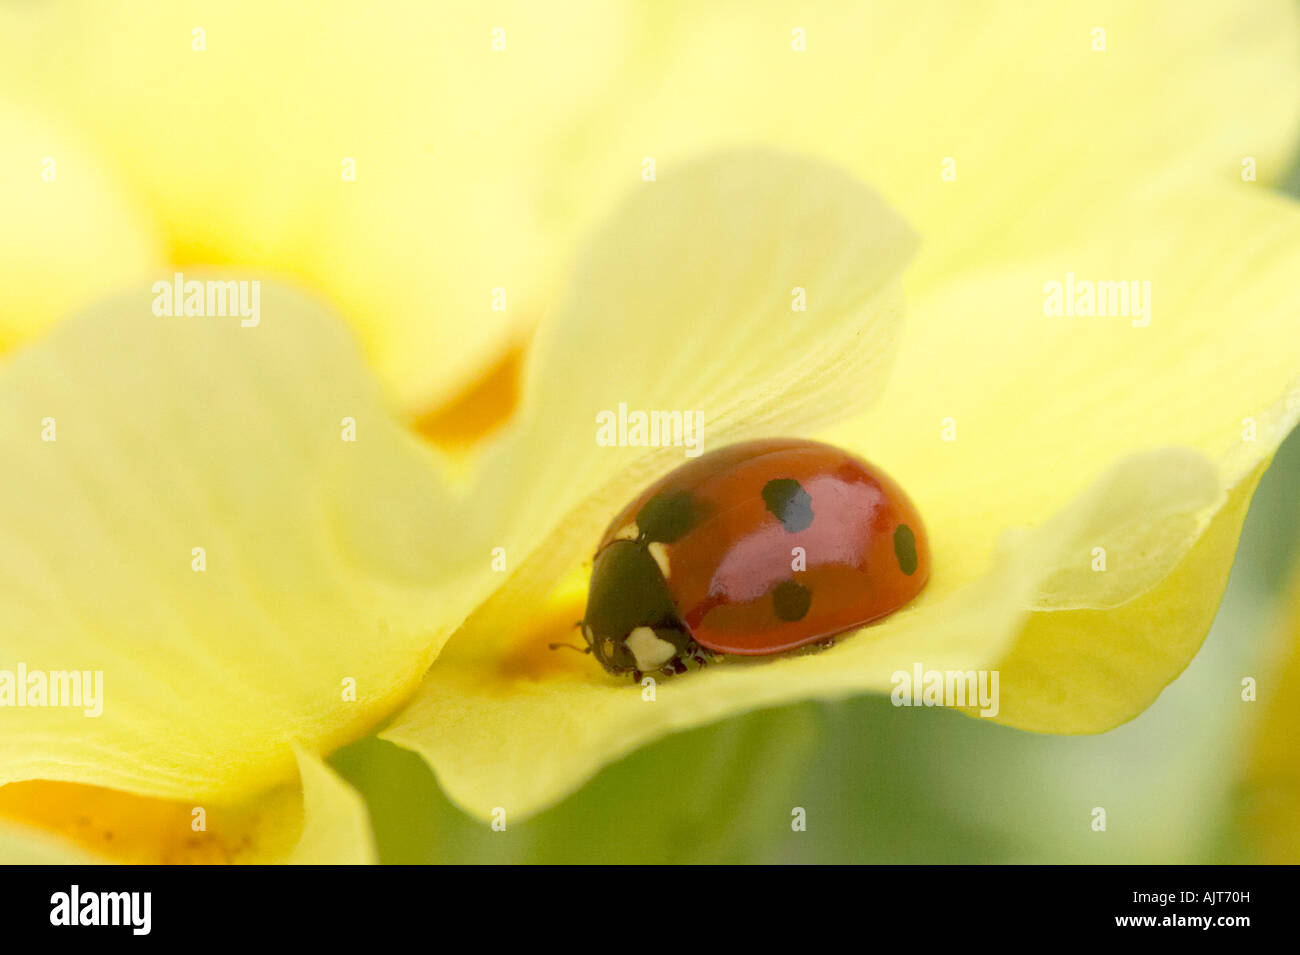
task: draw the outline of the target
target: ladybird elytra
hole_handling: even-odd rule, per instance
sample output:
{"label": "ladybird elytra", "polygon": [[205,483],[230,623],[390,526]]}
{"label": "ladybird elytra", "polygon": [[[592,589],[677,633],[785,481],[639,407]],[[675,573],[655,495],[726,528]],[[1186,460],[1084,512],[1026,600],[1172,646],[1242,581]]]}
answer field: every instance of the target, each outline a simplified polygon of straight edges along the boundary
{"label": "ladybird elytra", "polygon": [[759,656],[783,653],[863,627],[901,609],[922,591],[931,571],[928,543],[917,509],[898,485],[881,470],[837,447],[804,439],[765,439],[728,446],[691,460],[657,480],[613,518],[597,547],[581,631],[590,652],[610,673],[683,672],[688,661],[704,662],[704,653]]}

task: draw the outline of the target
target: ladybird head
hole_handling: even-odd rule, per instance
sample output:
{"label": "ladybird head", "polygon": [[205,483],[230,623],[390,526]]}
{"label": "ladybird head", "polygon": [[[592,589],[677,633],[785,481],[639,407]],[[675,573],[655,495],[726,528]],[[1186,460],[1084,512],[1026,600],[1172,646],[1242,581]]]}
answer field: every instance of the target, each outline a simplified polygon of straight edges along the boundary
{"label": "ladybird head", "polygon": [[583,636],[592,653],[606,670],[614,674],[664,669],[683,654],[691,642],[689,634],[680,620],[659,566],[644,542],[633,540],[615,540],[600,551],[595,560],[582,627]]}

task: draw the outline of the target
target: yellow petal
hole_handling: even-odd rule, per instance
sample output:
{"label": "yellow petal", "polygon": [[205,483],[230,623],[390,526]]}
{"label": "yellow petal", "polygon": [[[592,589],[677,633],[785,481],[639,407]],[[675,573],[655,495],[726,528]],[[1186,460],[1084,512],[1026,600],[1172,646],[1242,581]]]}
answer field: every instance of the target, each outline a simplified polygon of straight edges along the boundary
{"label": "yellow petal", "polygon": [[1113,728],[1142,712],[1189,663],[1207,636],[1226,586],[1243,521],[1263,466],[1236,486],[1189,551],[1164,545],[1155,556],[1155,567],[1182,551],[1182,557],[1169,574],[1148,590],[1128,602],[1102,609],[1075,609],[1031,613],[1011,649],[996,665],[1000,673],[1000,711],[996,719],[1024,729],[1056,733],[1091,733]]}
{"label": "yellow petal", "polygon": [[[1183,498],[1197,501],[1206,464],[1191,453],[1161,452],[1125,462],[1105,477],[1052,526],[1025,535],[975,587],[937,561],[928,587],[910,607],[827,651],[754,661],[734,659],[656,686],[652,700],[625,679],[608,678],[587,658],[546,652],[546,642],[562,638],[582,612],[581,593],[564,594],[549,614],[533,614],[534,624],[516,631],[505,647],[454,637],[429,673],[417,698],[381,736],[425,755],[449,796],[470,812],[487,819],[495,807],[505,808],[509,817],[531,814],[555,802],[603,765],[663,735],[751,709],[809,698],[835,698],[866,691],[889,692],[899,671],[910,673],[918,660],[929,670],[965,670],[993,666],[1024,619],[1036,569],[1055,563],[1078,541],[1059,527],[1097,524],[1115,496],[1136,496],[1153,474],[1169,476]],[[1158,536],[1172,521],[1145,515],[1152,536]]]}
{"label": "yellow petal", "polygon": [[1293,690],[1300,675],[1300,569],[1298,565],[1283,610],[1276,641],[1265,658],[1268,664],[1256,675],[1256,701],[1251,703],[1250,741],[1243,755],[1244,770],[1236,793],[1240,801],[1241,845],[1250,861],[1268,864],[1295,864],[1300,861],[1300,699]]}
{"label": "yellow petal", "polygon": [[[867,404],[884,384],[898,322],[901,292],[898,274],[913,249],[914,237],[871,191],[833,168],[784,154],[740,150],[704,160],[639,190],[593,240],[560,313],[540,330],[527,375],[523,418],[487,460],[474,492],[491,543],[502,548],[512,577],[474,617],[472,643],[509,633],[589,551],[611,512],[652,474],[689,455],[747,437],[829,422]],[[607,443],[601,428],[624,411],[680,413],[681,428],[669,446],[650,447]],[[806,292],[807,311],[791,307]]]}
{"label": "yellow petal", "polygon": [[89,302],[138,280],[163,260],[161,246],[144,214],[130,205],[122,190],[93,155],[63,131],[0,98],[0,209],[4,209],[4,228],[0,232],[0,354]]}
{"label": "yellow petal", "polygon": [[366,808],[361,797],[318,758],[298,750],[299,784],[282,786],[236,806],[206,806],[139,796],[78,784],[37,781],[11,784],[0,789],[0,862],[23,864],[73,863],[90,861],[151,864],[210,863],[364,864],[374,862],[376,855]]}
{"label": "yellow petal", "polygon": [[12,357],[0,371],[0,614],[0,671],[86,671],[103,673],[97,707],[9,707],[0,744],[0,782],[34,778],[70,781],[170,799],[238,800],[293,776],[295,744],[320,753],[362,734],[408,693],[491,576],[487,558],[470,560],[459,548],[473,546],[467,517],[442,489],[431,454],[391,419],[347,329],[314,302],[265,281],[260,285],[260,324],[245,328],[239,318],[154,316],[154,294],[147,285],[101,305]]}
{"label": "yellow petal", "polygon": [[[541,732],[551,739],[538,754],[559,746],[555,767],[565,773],[575,759],[603,761],[612,755],[605,735],[593,750],[556,731],[574,721],[586,725],[587,702],[560,698],[539,685],[549,722],[533,725],[525,698],[501,699],[513,690],[528,693],[531,649],[541,649],[546,672],[564,671],[569,661],[544,651],[544,636],[519,643],[520,630],[534,618],[561,576],[584,560],[612,511],[653,473],[685,458],[686,447],[601,446],[596,440],[600,415],[620,408],[700,413],[702,447],[713,448],[743,437],[826,422],[868,402],[881,388],[897,322],[898,271],[911,249],[911,235],[871,192],[834,169],[780,154],[740,151],[711,158],[644,186],[593,243],[562,312],[539,332],[521,420],[489,461],[474,495],[500,514],[495,533],[515,572],[456,637],[451,664],[433,669],[423,691],[425,700],[447,702],[448,710],[418,706],[385,732],[386,737],[426,754],[445,778],[444,747],[456,744],[445,731],[456,723],[473,741],[455,760],[474,764],[501,755],[494,747],[532,746]],[[501,794],[517,812],[555,796],[554,782],[529,759],[529,784],[542,787],[537,795]],[[617,706],[637,695],[592,671],[587,659],[574,692],[612,693]],[[612,717],[595,716],[582,734],[612,732],[616,745],[649,737]],[[487,681],[490,700],[456,701],[445,681]],[[499,733],[514,717],[535,728],[504,740]],[[794,289],[806,289],[808,311],[793,311]],[[483,775],[485,801],[497,775]],[[474,769],[457,774],[471,786]],[[472,807],[485,812],[498,803],[489,801]]]}
{"label": "yellow petal", "polygon": [[[611,156],[653,156],[668,171],[699,150],[754,143],[788,146],[841,164],[872,185],[926,237],[908,286],[914,289],[1015,252],[1035,249],[1044,231],[1102,221],[1136,193],[1198,182],[1241,182],[1244,171],[1267,183],[1287,171],[1300,134],[1300,11],[1290,0],[1237,4],[1175,0],[1135,3],[1118,0],[1083,5],[921,0],[904,4],[853,0],[812,5],[736,0],[728,3],[655,5],[625,92],[600,131]],[[606,163],[584,189],[618,181],[618,163]]]}
{"label": "yellow petal", "polygon": [[411,0],[366,10],[344,0],[316,4],[310,16],[250,0],[173,3],[155,0],[113,10],[59,2],[0,12],[0,78],[83,131],[165,229],[176,263],[245,266],[296,277],[328,298],[359,329],[368,357],[409,411],[422,412],[465,387],[514,343],[519,324],[531,324],[546,306],[558,263],[571,251],[572,220],[567,203],[583,197],[580,189],[561,199],[556,173],[574,174],[571,123],[607,89],[629,26],[625,8],[597,0],[567,4],[562,12],[528,3],[434,4]]}
{"label": "yellow petal", "polygon": [[[84,851],[66,841],[39,830],[0,820],[0,863],[8,865],[86,865],[101,864],[109,860]],[[1,798],[4,790],[0,790]]]}
{"label": "yellow petal", "polygon": [[417,431],[448,452],[469,455],[490,435],[499,430],[517,409],[519,400],[520,378],[526,347],[521,343],[507,353],[469,389],[435,411],[420,418],[416,423]]}
{"label": "yellow petal", "polygon": [[323,864],[369,864],[377,861],[377,853],[365,803],[361,795],[318,758],[300,749],[297,753],[302,795],[300,832],[296,843],[284,861],[296,865]]}
{"label": "yellow petal", "polygon": [[[500,617],[453,639],[427,677],[417,700],[383,735],[426,756],[450,797],[484,818],[497,806],[525,815],[561,798],[602,765],[658,736],[761,705],[891,688],[895,671],[1006,668],[998,720],[1068,733],[1106,729],[1141,711],[1196,652],[1213,616],[1254,480],[1300,412],[1295,383],[1300,367],[1293,325],[1300,298],[1294,284],[1300,217],[1286,200],[1213,192],[1136,209],[1103,235],[1030,265],[985,274],[925,298],[904,327],[901,360],[880,400],[867,414],[831,429],[829,436],[880,463],[912,494],[928,524],[935,568],[928,589],[908,609],[820,654],[717,666],[663,683],[649,702],[638,689],[604,677],[588,659],[542,652],[582,610],[578,596],[531,632]],[[1043,285],[1071,267],[1082,277],[1151,280],[1152,319],[1045,317]],[[1095,547],[1107,548],[1107,571],[1092,571]],[[1254,418],[1254,441],[1242,441],[1245,417]],[[955,440],[943,440],[949,417]]]}
{"label": "yellow petal", "polygon": [[[785,146],[843,164],[876,187],[930,238],[912,280],[927,282],[1035,243],[1045,226],[1099,217],[1152,183],[1239,179],[1247,162],[1261,184],[1286,170],[1300,127],[1300,15],[1288,0],[1243,5],[1177,2],[1026,6],[1015,0],[954,7],[946,0],[893,5],[846,1],[797,10],[781,2],[638,6],[595,1],[553,10],[522,2],[452,6],[402,2],[375,12],[332,0],[308,20],[249,1],[176,5],[158,0],[108,12],[64,2],[4,7],[8,82],[86,131],[166,227],[180,262],[246,263],[290,272],[329,294],[363,333],[368,354],[409,408],[424,413],[477,379],[545,307],[576,239],[641,173],[648,157],[666,174],[709,149],[757,143]],[[357,159],[357,181],[343,182],[340,163]],[[507,312],[491,310],[496,288],[506,290]]]}
{"label": "yellow petal", "polygon": [[[1210,469],[1151,474],[1131,500],[1115,494],[1095,525],[1072,528],[1077,546],[1039,568],[1030,606],[1036,612],[1006,663],[1000,720],[1025,728],[1061,732],[1100,732],[1138,714],[1189,661],[1208,631],[1255,480],[1300,415],[1300,340],[1294,330],[1300,295],[1291,279],[1300,263],[1300,212],[1292,201],[1239,187],[1140,204],[1090,240],[1041,255],[1037,260],[961,280],[922,299],[905,331],[897,375],[882,400],[860,419],[833,430],[832,439],[872,451],[914,496],[939,557],[962,582],[979,578],[1000,548],[1017,546],[1003,531],[1042,524],[1061,510],[1112,461],[1151,449],[1177,446],[1204,454]],[[1118,316],[1049,315],[1052,283],[1066,284],[1132,281],[1130,314]],[[1170,512],[1157,536],[1134,524],[1134,513]],[[1160,583],[1178,565],[1180,571],[1141,601],[1125,605]],[[1143,284],[1150,283],[1149,315],[1142,314]],[[1195,541],[1206,554],[1185,556]]]}

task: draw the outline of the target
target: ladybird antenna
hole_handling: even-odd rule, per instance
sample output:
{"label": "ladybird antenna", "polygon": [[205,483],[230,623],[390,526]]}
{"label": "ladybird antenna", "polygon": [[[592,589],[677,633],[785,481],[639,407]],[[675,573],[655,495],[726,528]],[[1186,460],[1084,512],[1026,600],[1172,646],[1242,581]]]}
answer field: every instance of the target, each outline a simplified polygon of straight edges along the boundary
{"label": "ladybird antenna", "polygon": [[547,644],[550,650],[555,650],[561,648],[567,648],[585,654],[591,653],[591,647],[579,647],[563,642],[555,642]]}

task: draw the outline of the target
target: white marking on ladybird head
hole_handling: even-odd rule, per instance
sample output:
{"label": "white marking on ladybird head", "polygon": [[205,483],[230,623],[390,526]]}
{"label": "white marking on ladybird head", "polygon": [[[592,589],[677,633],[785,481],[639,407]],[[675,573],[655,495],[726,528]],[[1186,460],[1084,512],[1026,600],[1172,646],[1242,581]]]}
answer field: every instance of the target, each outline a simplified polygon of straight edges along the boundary
{"label": "white marking on ladybird head", "polygon": [[643,671],[650,671],[662,667],[676,655],[676,647],[670,642],[660,639],[651,627],[636,627],[627,637],[626,644],[633,654],[638,668]]}
{"label": "white marking on ladybird head", "polygon": [[665,580],[669,579],[670,575],[670,564],[666,545],[662,542],[655,542],[649,543],[648,548],[649,552],[656,562]]}
{"label": "white marking on ladybird head", "polygon": [[640,532],[636,523],[632,522],[621,528],[615,535],[615,539],[620,540],[635,540],[639,538]]}

